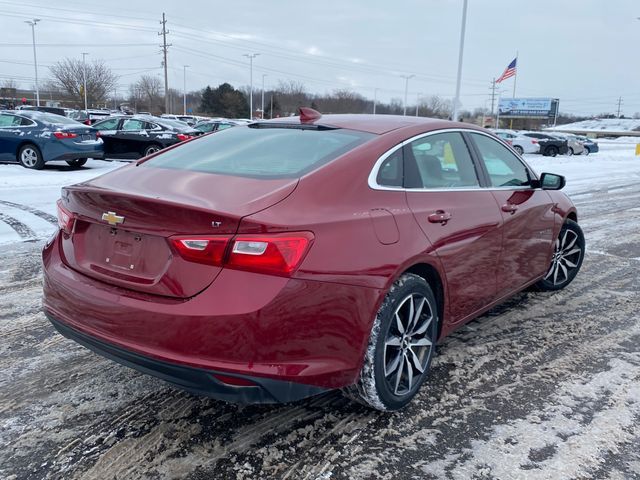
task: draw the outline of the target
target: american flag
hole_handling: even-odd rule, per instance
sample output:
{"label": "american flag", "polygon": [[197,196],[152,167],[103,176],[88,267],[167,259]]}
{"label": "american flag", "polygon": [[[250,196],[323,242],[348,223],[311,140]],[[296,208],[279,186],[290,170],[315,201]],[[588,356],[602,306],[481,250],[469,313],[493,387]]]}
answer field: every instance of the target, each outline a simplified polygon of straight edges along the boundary
{"label": "american flag", "polygon": [[503,73],[496,81],[496,83],[499,83],[515,75],[516,75],[516,70],[517,56],[507,67]]}

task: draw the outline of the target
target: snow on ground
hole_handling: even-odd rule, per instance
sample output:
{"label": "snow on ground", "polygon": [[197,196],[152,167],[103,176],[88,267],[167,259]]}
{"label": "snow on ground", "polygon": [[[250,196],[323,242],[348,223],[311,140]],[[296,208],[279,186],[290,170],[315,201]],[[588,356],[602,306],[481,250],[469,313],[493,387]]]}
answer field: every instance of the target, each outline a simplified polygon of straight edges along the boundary
{"label": "snow on ground", "polygon": [[60,190],[64,186],[85,181],[113,170],[125,164],[120,162],[112,162],[96,160],[89,160],[83,168],[74,170],[63,162],[48,163],[42,171],[30,170],[16,164],[0,164],[0,244],[48,237],[55,229],[56,202],[60,195]]}
{"label": "snow on ground", "polygon": [[640,131],[640,119],[591,119],[552,127],[546,130],[567,131],[575,130],[579,131],[606,132]]}

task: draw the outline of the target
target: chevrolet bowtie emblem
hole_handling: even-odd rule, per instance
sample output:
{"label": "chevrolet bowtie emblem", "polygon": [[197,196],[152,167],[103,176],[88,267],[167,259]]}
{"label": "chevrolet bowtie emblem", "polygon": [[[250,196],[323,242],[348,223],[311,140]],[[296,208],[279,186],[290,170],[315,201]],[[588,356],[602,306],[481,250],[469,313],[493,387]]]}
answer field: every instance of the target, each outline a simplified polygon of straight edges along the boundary
{"label": "chevrolet bowtie emblem", "polygon": [[103,213],[102,216],[102,220],[107,222],[111,225],[115,226],[115,225],[123,223],[125,219],[124,216],[120,216],[118,215],[114,212],[108,211],[110,212]]}

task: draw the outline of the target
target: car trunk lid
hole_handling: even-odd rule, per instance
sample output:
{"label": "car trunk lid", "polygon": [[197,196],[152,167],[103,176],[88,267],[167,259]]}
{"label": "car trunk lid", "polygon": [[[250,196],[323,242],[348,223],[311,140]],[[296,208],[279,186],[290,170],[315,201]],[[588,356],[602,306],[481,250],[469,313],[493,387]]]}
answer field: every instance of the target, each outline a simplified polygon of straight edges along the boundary
{"label": "car trunk lid", "polygon": [[64,188],[61,205],[75,217],[72,234],[62,233],[63,261],[72,268],[96,279],[121,287],[142,292],[173,297],[186,298],[197,294],[213,282],[220,271],[220,267],[192,262],[180,256],[169,240],[172,236],[205,235],[233,236],[236,232],[241,218],[257,212],[282,200],[294,190],[298,179],[277,179],[263,180],[161,168],[146,168],[143,176],[136,166],[128,166],[88,182]]}

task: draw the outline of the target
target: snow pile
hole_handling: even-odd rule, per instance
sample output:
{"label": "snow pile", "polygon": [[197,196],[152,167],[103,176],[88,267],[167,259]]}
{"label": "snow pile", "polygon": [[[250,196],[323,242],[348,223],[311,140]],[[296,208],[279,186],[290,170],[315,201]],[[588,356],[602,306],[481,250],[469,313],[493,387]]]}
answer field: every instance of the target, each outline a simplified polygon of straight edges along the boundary
{"label": "snow pile", "polygon": [[571,131],[594,132],[630,132],[635,131],[640,132],[640,119],[591,119],[589,120],[581,121],[549,128],[546,130],[559,131]]}

